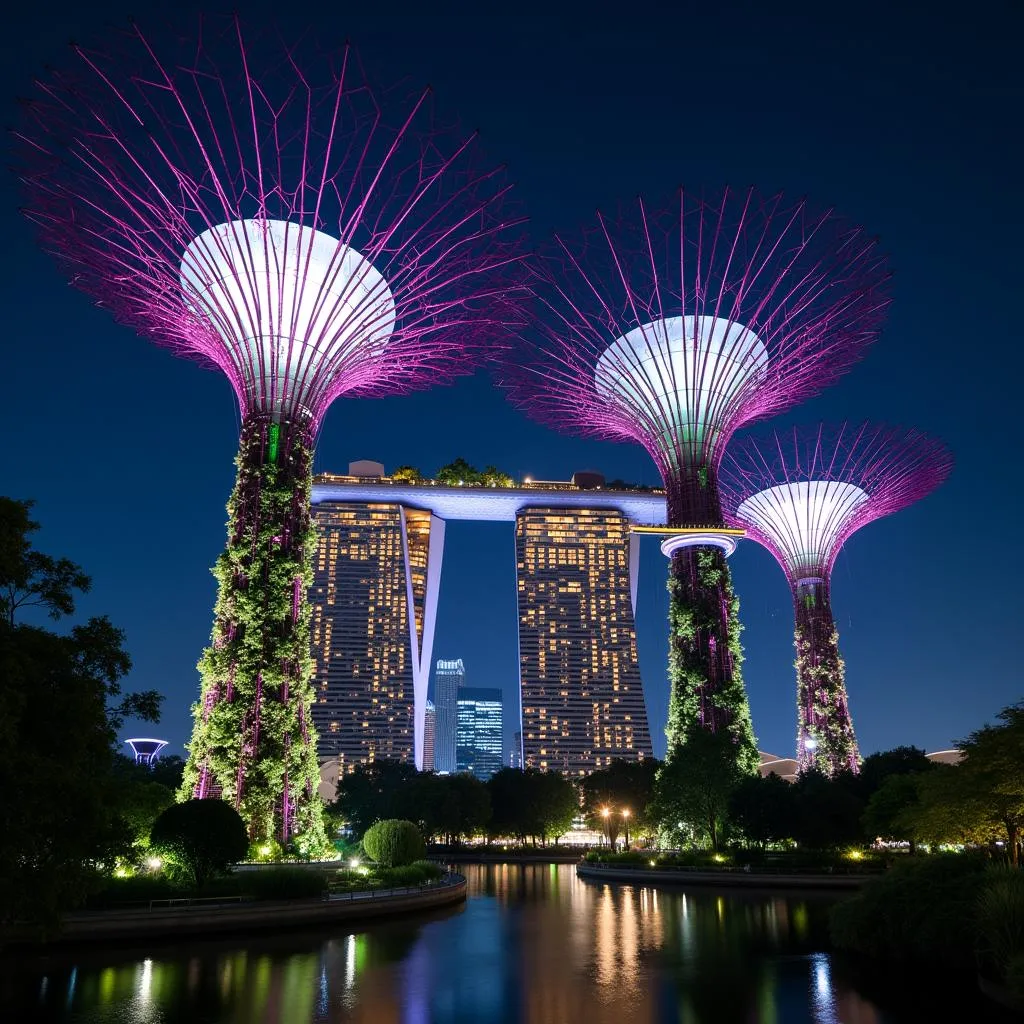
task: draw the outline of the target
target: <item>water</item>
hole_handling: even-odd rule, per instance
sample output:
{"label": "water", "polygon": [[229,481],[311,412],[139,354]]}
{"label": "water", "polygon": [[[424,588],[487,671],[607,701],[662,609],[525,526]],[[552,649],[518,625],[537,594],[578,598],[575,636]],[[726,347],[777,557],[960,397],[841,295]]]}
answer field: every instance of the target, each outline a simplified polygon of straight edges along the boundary
{"label": "water", "polygon": [[0,960],[0,1020],[92,1024],[300,1024],[347,1021],[377,1024],[612,1024],[732,1024],[908,1024],[920,1021],[994,1021],[1003,1019],[967,985],[941,977],[900,981],[858,976],[827,952],[826,912],[833,897],[739,893],[722,890],[664,890],[579,882],[571,865],[471,865],[463,868],[471,893],[464,907],[402,920],[322,931],[168,944],[142,940],[129,949],[97,946],[84,950]]}

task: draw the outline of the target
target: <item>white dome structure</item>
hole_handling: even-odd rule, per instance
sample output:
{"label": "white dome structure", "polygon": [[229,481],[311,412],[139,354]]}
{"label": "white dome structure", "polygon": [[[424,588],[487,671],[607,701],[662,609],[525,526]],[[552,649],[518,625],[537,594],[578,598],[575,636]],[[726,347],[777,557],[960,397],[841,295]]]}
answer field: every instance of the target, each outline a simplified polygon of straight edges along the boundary
{"label": "white dome structure", "polygon": [[242,381],[254,407],[270,414],[275,421],[311,415],[317,398],[340,375],[359,378],[359,365],[379,358],[395,327],[395,305],[387,282],[369,261],[328,234],[284,220],[238,220],[220,224],[201,233],[185,248],[180,269],[180,286],[190,308],[213,328],[224,343],[225,371]]}

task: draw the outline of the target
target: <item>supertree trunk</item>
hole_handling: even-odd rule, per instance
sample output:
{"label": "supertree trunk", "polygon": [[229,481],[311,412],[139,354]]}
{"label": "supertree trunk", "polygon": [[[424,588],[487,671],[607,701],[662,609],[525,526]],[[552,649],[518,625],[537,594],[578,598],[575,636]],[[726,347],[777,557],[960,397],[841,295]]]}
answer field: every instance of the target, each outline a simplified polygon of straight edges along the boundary
{"label": "supertree trunk", "polygon": [[[676,551],[671,558],[669,580],[669,661],[670,695],[667,729],[669,758],[693,729],[703,728],[713,732],[728,730],[736,745],[737,764],[744,773],[757,773],[759,761],[741,669],[743,657],[740,643],[739,602],[735,596],[724,550],[711,546],[695,546]],[[668,500],[669,522],[675,525],[716,525],[722,521],[716,485],[702,469],[691,488],[669,487]]]}
{"label": "supertree trunk", "polygon": [[250,415],[242,424],[236,484],[229,502],[228,544],[213,570],[219,585],[211,643],[198,663],[202,681],[182,796],[203,798],[219,796],[233,803],[243,817],[254,843],[275,839],[312,854],[325,846],[318,792],[319,772],[310,708],[312,701],[308,592],[315,541],[310,512],[312,437],[304,425],[272,423],[267,416]]}
{"label": "supertree trunk", "polygon": [[795,608],[795,639],[798,692],[798,759],[801,771],[814,768],[830,776],[838,771],[858,772],[859,755],[848,708],[844,664],[839,652],[838,641],[827,584],[821,579],[799,583],[796,591]]}

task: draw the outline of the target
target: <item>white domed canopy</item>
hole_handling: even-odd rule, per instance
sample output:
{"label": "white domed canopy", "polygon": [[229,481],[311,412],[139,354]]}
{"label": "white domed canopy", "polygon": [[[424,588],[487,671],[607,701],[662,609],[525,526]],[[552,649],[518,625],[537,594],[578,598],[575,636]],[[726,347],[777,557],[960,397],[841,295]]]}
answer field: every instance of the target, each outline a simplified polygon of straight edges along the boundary
{"label": "white domed canopy", "polygon": [[181,289],[190,307],[209,321],[223,341],[225,357],[243,383],[250,408],[269,413],[275,420],[314,415],[327,385],[342,373],[363,376],[370,363],[381,355],[395,326],[395,306],[388,284],[369,261],[328,234],[282,220],[240,220],[220,224],[198,235],[184,251],[180,272]]}
{"label": "white domed canopy", "polygon": [[645,424],[652,424],[669,454],[684,448],[700,453],[716,436],[734,408],[734,402],[748,384],[768,363],[768,352],[758,336],[742,324],[711,316],[670,317],[641,325],[614,342],[602,353],[595,370],[595,382],[599,393],[619,406],[625,406]]}
{"label": "white domed canopy", "polygon": [[869,496],[863,489],[846,482],[813,480],[792,482],[774,486],[754,494],[738,506],[735,519],[760,531],[785,558],[787,572],[794,579],[821,579],[835,552],[835,547],[840,534]]}

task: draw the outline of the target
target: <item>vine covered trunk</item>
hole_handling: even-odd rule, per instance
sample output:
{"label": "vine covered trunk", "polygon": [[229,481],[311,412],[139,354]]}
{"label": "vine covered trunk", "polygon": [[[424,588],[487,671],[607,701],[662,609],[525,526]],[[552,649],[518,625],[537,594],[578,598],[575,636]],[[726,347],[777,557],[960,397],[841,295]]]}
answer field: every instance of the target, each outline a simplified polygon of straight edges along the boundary
{"label": "vine covered trunk", "polygon": [[305,426],[273,422],[265,415],[249,415],[243,423],[238,454],[236,483],[228,504],[228,544],[212,570],[219,584],[212,638],[198,665],[202,680],[200,700],[193,709],[194,725],[182,797],[220,797],[232,803],[246,822],[252,842],[280,841],[303,853],[317,853],[325,844],[318,787],[319,771],[310,707],[313,699],[308,596],[316,540],[311,518],[312,438]]}
{"label": "vine covered trunk", "polygon": [[805,580],[797,585],[795,599],[795,639],[798,694],[798,722],[797,755],[800,770],[816,769],[830,776],[839,771],[858,772],[859,755],[848,707],[844,663],[839,653],[838,636],[834,621],[827,584],[824,580]]}
{"label": "vine covered trunk", "polygon": [[742,651],[739,640],[738,601],[734,594],[724,551],[716,547],[689,547],[672,554],[669,583],[670,600],[669,607],[670,632],[669,655],[670,701],[667,728],[669,758],[694,729],[703,728],[713,732],[728,730],[735,744],[737,765],[745,775],[758,772],[759,761],[747,698],[741,675]]}

